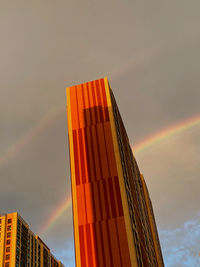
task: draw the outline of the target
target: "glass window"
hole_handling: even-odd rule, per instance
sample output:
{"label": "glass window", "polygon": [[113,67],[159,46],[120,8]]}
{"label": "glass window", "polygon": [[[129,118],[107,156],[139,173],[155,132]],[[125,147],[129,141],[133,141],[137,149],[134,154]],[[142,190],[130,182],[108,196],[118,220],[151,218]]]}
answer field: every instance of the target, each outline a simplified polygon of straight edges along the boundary
{"label": "glass window", "polygon": [[8,245],[12,242],[11,241],[10,239],[6,241],[7,246]]}
{"label": "glass window", "polygon": [[5,265],[5,267],[9,267],[9,262],[6,262]]}
{"label": "glass window", "polygon": [[9,225],[12,221],[12,219],[8,219],[8,223]]}
{"label": "glass window", "polygon": [[7,254],[6,256],[6,260],[9,260],[10,258],[10,254]]}
{"label": "glass window", "polygon": [[7,231],[10,231],[11,229],[11,225],[7,226]]}
{"label": "glass window", "polygon": [[8,232],[7,234],[7,238],[10,238],[11,236],[11,232]]}
{"label": "glass window", "polygon": [[6,252],[10,252],[10,247],[6,247]]}

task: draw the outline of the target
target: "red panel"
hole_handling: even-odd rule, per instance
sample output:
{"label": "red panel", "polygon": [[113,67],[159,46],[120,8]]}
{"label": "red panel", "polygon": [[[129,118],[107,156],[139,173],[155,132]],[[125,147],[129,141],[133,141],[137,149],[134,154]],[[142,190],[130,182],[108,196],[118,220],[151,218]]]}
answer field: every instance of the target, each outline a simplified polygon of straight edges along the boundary
{"label": "red panel", "polygon": [[78,221],[79,225],[85,224],[86,222],[86,215],[85,202],[84,191],[84,187],[83,185],[79,185],[76,187],[77,195],[77,199],[78,215]]}
{"label": "red panel", "polygon": [[101,222],[97,222],[95,225],[96,232],[97,244],[98,255],[99,263],[99,267],[106,267],[107,265],[106,266],[105,251],[106,247],[104,245],[103,235],[101,227]]}
{"label": "red panel", "polygon": [[109,193],[111,205],[112,215],[112,217],[116,217],[117,216],[116,211],[116,206],[114,194],[112,179],[110,177],[108,180]]}
{"label": "red panel", "polygon": [[106,265],[104,266],[112,266],[114,267],[112,263],[112,255],[110,242],[109,238],[109,234],[107,230],[107,226],[108,222],[106,219],[105,221],[101,221],[100,226],[102,227],[102,231],[103,243],[105,254]]}
{"label": "red panel", "polygon": [[80,246],[81,262],[81,267],[86,267],[86,263],[85,252],[84,237],[84,231],[83,226],[79,226],[79,234]]}
{"label": "red panel", "polygon": [[92,247],[94,254],[94,263],[96,264],[93,264],[97,267],[99,267],[100,264],[99,263],[100,261],[98,257],[97,244],[97,240],[96,233],[95,224],[93,223],[90,225],[91,229],[91,239]]}
{"label": "red panel", "polygon": [[118,175],[117,172],[116,161],[115,157],[113,144],[113,140],[111,132],[111,127],[109,122],[105,122],[107,123],[104,123],[104,128],[106,139],[105,137],[107,151],[108,157],[108,165],[110,169],[111,177],[117,176]]}
{"label": "red panel", "polygon": [[89,267],[92,266],[94,266],[93,261],[93,253],[91,241],[91,238],[90,225],[88,224],[85,225],[86,230],[87,246],[88,263]]}
{"label": "red panel", "polygon": [[86,203],[87,219],[88,223],[90,223],[94,222],[94,205],[93,194],[92,189],[93,191],[91,183],[86,183],[85,186],[85,195]]}
{"label": "red panel", "polygon": [[109,208],[110,205],[109,204],[108,192],[107,187],[107,180],[103,180],[103,186],[105,199],[106,207],[106,217],[109,218],[111,217],[110,213],[111,215]]}
{"label": "red panel", "polygon": [[91,137],[91,133],[90,135],[91,129],[87,127],[87,128],[84,129],[85,133],[86,150],[87,159],[88,175],[88,182],[94,181],[96,176],[95,173],[94,166],[95,166],[94,162],[93,147]]}
{"label": "red panel", "polygon": [[115,219],[112,219],[108,221],[109,231],[110,236],[110,240],[112,251],[112,255],[114,255],[113,260],[113,266],[122,266],[121,259],[121,253],[119,249],[119,244],[118,237],[116,229],[116,226]]}
{"label": "red panel", "polygon": [[107,164],[108,162],[106,150],[105,145],[105,141],[104,137],[103,126],[102,124],[98,124],[97,126],[97,130],[99,145],[100,154],[102,170],[103,175],[102,179],[103,178],[105,179],[109,177],[108,168],[108,164]]}
{"label": "red panel", "polygon": [[100,204],[99,193],[97,182],[95,182],[93,183],[94,195],[94,202],[96,217],[96,221],[101,220],[102,217],[101,216]]}
{"label": "red panel", "polygon": [[107,203],[105,201],[104,190],[103,185],[102,181],[103,183],[103,180],[98,182],[99,186],[99,189],[101,201],[102,215],[102,219],[107,219],[107,214],[106,209]]}
{"label": "red panel", "polygon": [[116,218],[117,225],[117,229],[119,241],[121,254],[122,262],[122,266],[125,267],[131,266],[130,256],[129,251],[128,245],[127,234],[125,228],[125,224],[124,219],[123,217],[120,217]]}
{"label": "red panel", "polygon": [[91,126],[92,139],[94,154],[95,167],[96,173],[96,179],[99,180],[101,179],[101,175],[100,168],[101,167],[99,155],[97,140],[96,135],[96,131],[95,126]]}

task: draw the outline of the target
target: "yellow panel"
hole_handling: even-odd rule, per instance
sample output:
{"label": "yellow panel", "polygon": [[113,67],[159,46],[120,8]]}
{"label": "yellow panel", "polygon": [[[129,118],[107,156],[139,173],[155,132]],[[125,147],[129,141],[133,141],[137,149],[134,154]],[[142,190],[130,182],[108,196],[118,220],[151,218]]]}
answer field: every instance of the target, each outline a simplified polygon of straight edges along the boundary
{"label": "yellow panel", "polygon": [[3,267],[4,263],[4,256],[5,244],[4,246],[5,242],[5,222],[6,218],[5,216],[1,216],[0,219],[1,219],[1,223],[0,238],[0,267]]}
{"label": "yellow panel", "polygon": [[12,224],[11,224],[12,229],[11,240],[11,265],[9,266],[14,267],[15,267],[16,251],[16,245],[17,229],[17,212],[10,214],[8,214],[7,219],[10,218],[12,219]]}
{"label": "yellow panel", "polygon": [[77,208],[76,189],[75,173],[74,158],[73,146],[72,127],[71,109],[70,96],[70,88],[67,88],[66,93],[67,91],[67,107],[68,127],[69,141],[70,157],[71,177],[72,195],[72,199],[73,215],[74,235],[75,247],[76,267],[81,267],[80,254],[79,238],[78,223],[78,219],[77,215],[78,213]]}

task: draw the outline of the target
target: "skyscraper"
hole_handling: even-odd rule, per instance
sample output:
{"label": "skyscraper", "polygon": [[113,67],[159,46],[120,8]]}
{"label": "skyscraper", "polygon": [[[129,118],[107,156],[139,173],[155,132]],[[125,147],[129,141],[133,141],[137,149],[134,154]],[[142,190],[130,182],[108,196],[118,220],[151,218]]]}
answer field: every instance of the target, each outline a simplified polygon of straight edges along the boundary
{"label": "skyscraper", "polygon": [[0,214],[0,267],[64,267],[64,265],[59,261],[51,254],[50,250],[47,246],[39,237],[40,236],[35,236],[29,228],[28,224],[23,220],[17,212],[13,213],[7,214]]}
{"label": "skyscraper", "polygon": [[103,267],[164,266],[155,222],[151,203],[146,185],[143,177],[140,172],[132,152],[126,132],[114,97],[108,82],[107,78],[105,78],[67,88],[67,103],[68,125],[71,169],[74,232],[76,264],[77,267]]}

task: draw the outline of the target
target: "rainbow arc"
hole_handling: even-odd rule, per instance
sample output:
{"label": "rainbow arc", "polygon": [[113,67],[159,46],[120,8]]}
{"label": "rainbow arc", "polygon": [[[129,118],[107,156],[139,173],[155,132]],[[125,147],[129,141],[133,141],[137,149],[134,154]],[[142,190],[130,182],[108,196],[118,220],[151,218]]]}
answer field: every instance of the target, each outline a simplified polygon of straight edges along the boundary
{"label": "rainbow arc", "polygon": [[[169,138],[195,126],[200,125],[200,115],[194,117],[187,120],[183,121],[164,129],[145,139],[134,146],[132,147],[134,154],[136,154],[140,153],[149,148],[163,141],[164,140]],[[40,232],[41,235],[45,234],[48,231],[52,228],[63,214],[71,205],[71,196],[68,196],[68,198],[60,203],[57,207],[52,213],[43,226]]]}

